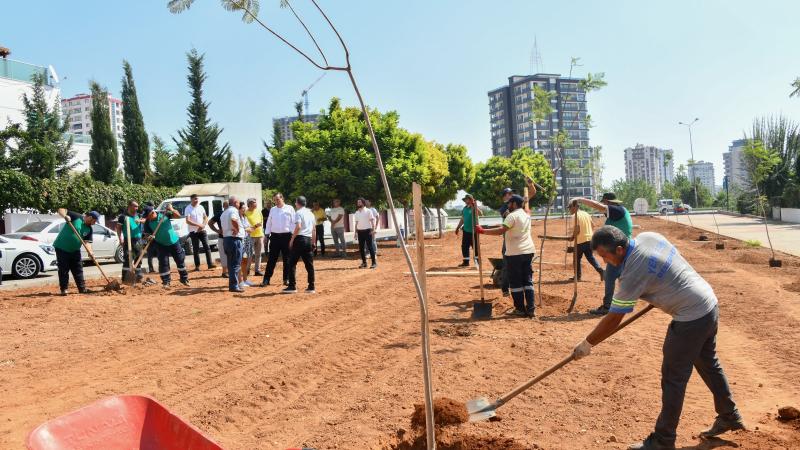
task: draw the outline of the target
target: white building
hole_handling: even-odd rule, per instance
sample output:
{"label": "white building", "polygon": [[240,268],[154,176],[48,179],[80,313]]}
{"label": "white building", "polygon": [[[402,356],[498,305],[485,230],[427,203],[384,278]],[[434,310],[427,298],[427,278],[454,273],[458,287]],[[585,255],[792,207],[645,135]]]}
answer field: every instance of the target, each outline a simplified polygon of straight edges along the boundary
{"label": "white building", "polygon": [[745,139],[733,140],[727,152],[723,154],[725,177],[727,177],[729,189],[737,188],[742,189],[746,189],[750,187],[750,178],[747,171],[745,163],[744,152],[747,142]]}
{"label": "white building", "polygon": [[34,74],[39,73],[45,76],[44,92],[47,101],[51,106],[58,101],[60,90],[58,84],[58,78],[52,66],[47,67],[34,65],[5,58],[0,58],[0,129],[5,128],[9,122],[25,124],[22,98],[25,93],[30,98],[33,93],[33,85],[31,78]]}
{"label": "white building", "polygon": [[[697,180],[708,189],[712,195],[716,195],[715,183],[713,162],[698,161],[693,164],[688,164],[687,176],[690,181]],[[692,205],[696,207],[698,205]]]}
{"label": "white building", "polygon": [[652,146],[645,146],[641,144],[637,144],[632,148],[626,148],[624,152],[626,176],[627,181],[643,180],[652,185],[656,190],[660,194],[665,183],[674,181],[674,164],[672,156],[674,152],[670,149],[663,149]]}
{"label": "white building", "polygon": [[[62,112],[63,119],[69,121],[69,132],[76,135],[90,135],[92,128],[91,116],[92,106],[91,94],[79,94],[71,98],[61,100]],[[115,134],[118,146],[123,142],[122,104],[121,100],[115,98],[110,95],[108,96],[109,108],[109,119],[112,130]]]}

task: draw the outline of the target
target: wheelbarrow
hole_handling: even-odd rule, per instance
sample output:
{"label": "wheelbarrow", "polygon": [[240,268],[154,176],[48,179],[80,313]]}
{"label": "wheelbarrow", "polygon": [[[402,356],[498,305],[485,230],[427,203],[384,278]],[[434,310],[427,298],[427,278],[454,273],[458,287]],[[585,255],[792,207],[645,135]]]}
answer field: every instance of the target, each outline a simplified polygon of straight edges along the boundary
{"label": "wheelbarrow", "polygon": [[40,425],[29,434],[26,443],[27,448],[31,450],[70,450],[87,449],[128,450],[136,449],[147,450],[170,449],[221,450],[221,447],[184,420],[173,414],[155,400],[146,396],[123,395],[106,398]]}
{"label": "wheelbarrow", "polygon": [[495,287],[501,287],[502,279],[504,270],[505,270],[502,258],[488,258],[492,267],[492,272],[490,276],[492,280]]}

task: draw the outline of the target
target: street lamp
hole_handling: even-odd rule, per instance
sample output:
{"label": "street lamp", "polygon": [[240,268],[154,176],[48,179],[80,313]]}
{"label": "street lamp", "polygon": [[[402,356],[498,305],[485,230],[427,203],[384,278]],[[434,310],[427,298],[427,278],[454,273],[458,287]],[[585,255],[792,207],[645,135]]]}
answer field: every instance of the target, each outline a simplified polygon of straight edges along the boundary
{"label": "street lamp", "polygon": [[[699,121],[699,118],[695,118],[694,120],[689,123],[685,123],[680,121],[677,123],[680,125],[686,126],[688,130],[689,134],[690,148],[692,164],[693,166],[695,163],[693,152],[692,135],[692,125]],[[697,188],[695,180],[695,172],[694,168],[690,167],[692,172],[692,179],[691,179],[694,190],[695,209],[699,207],[697,191]]]}

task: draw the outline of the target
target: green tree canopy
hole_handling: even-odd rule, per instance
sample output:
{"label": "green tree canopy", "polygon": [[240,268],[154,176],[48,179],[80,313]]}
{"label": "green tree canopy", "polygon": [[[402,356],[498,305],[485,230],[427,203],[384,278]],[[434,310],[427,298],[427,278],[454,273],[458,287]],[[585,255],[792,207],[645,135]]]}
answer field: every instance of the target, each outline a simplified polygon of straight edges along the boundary
{"label": "green tree canopy", "polygon": [[624,206],[633,211],[634,201],[639,198],[643,198],[647,201],[650,208],[654,208],[657,203],[658,197],[655,187],[651,184],[644,180],[639,180],[625,181],[620,179],[613,182],[611,189],[616,194],[618,199],[623,202]]}
{"label": "green tree canopy", "polygon": [[450,144],[443,146],[436,144],[444,153],[447,158],[447,174],[442,180],[441,184],[435,187],[434,191],[424,197],[423,201],[437,208],[442,208],[449,201],[453,200],[460,189],[466,190],[472,185],[475,179],[475,167],[468,155],[466,146],[458,144]]}
{"label": "green tree canopy", "polygon": [[145,128],[132,73],[132,69],[128,61],[124,60],[123,64],[124,76],[122,80],[121,94],[123,107],[123,138],[122,149],[123,165],[126,177],[131,183],[141,184],[149,179],[150,163],[150,157],[149,140]]}
{"label": "green tree canopy", "polygon": [[491,208],[496,209],[502,205],[502,199],[501,190],[506,187],[511,187],[521,194],[525,185],[525,175],[529,176],[544,189],[538,190],[536,195],[531,200],[532,206],[540,206],[548,203],[555,197],[556,191],[555,181],[549,163],[543,155],[528,148],[523,148],[513,151],[511,157],[493,156],[485,162],[477,164],[475,180],[469,191],[475,198]]}
{"label": "green tree canopy", "polygon": [[92,144],[89,156],[90,173],[94,179],[105,183],[113,183],[119,164],[115,134],[112,132],[109,111],[108,91],[96,82],[91,80],[90,84],[92,99],[92,109],[91,114],[92,128],[91,132]]}

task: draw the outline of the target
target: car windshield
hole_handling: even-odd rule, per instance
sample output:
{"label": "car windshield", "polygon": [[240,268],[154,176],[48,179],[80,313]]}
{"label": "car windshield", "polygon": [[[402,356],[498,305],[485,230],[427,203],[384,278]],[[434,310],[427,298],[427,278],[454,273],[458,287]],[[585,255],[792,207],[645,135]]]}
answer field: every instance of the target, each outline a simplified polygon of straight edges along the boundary
{"label": "car windshield", "polygon": [[52,223],[47,221],[39,221],[28,223],[15,231],[17,232],[33,232],[37,233],[43,231]]}
{"label": "car windshield", "polygon": [[163,202],[156,208],[160,211],[166,210],[166,205],[171,202],[173,208],[182,215],[185,209],[191,202],[187,200],[181,200],[179,201],[167,202]]}

